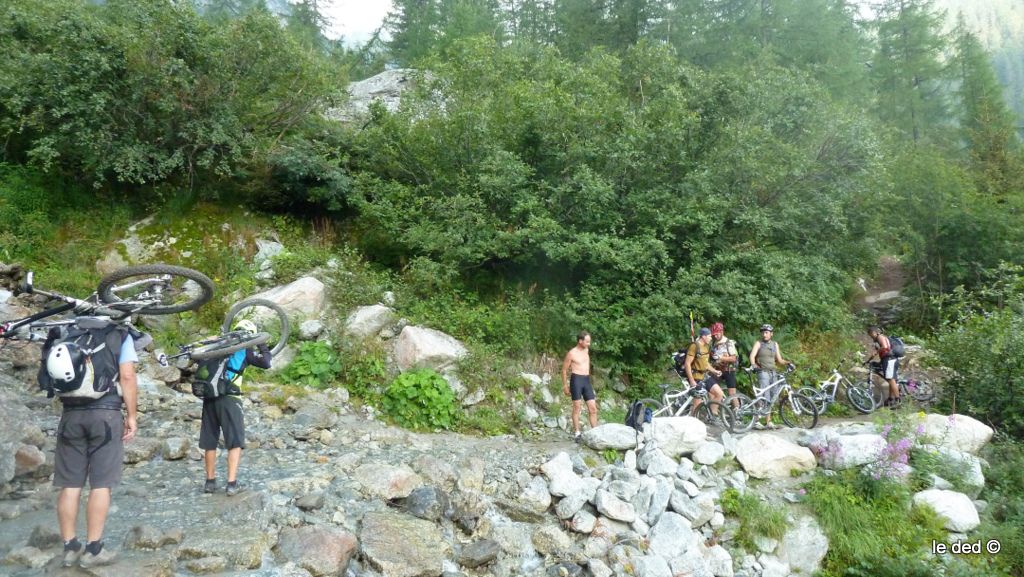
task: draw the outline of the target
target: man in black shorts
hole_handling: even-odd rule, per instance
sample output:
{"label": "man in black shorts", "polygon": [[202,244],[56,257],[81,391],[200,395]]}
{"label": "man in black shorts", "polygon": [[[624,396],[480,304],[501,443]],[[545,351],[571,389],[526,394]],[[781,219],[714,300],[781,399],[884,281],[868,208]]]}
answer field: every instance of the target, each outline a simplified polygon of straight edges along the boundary
{"label": "man in black shorts", "polygon": [[574,439],[578,442],[581,436],[579,418],[583,402],[586,401],[591,428],[596,427],[598,422],[598,410],[590,376],[591,372],[590,368],[589,349],[591,338],[589,332],[583,331],[578,334],[577,345],[566,354],[562,369],[563,388],[564,394],[571,397],[573,402],[572,417],[574,432]]}
{"label": "man in black shorts", "polygon": [[[78,372],[82,365],[66,373],[58,364],[68,361],[67,348],[56,345],[46,360],[46,369],[51,378],[58,379],[76,372],[70,380],[99,379],[101,375],[116,375],[116,382],[105,395],[97,399],[61,398],[63,410],[57,433],[53,485],[61,489],[57,501],[58,524],[64,545],[63,567],[70,567],[77,564],[84,568],[108,565],[116,561],[116,553],[104,548],[103,533],[111,502],[111,489],[119,485],[122,478],[124,443],[134,438],[137,430],[137,381],[135,365],[138,360],[133,336],[124,334],[117,354],[94,348],[89,363],[92,369]],[[81,494],[87,480],[90,488],[86,509],[86,544],[81,544],[76,535],[77,519]]]}
{"label": "man in black shorts", "polygon": [[[216,492],[216,458],[219,439],[223,431],[224,445],[227,450],[227,479],[226,492],[228,496],[233,496],[242,490],[236,478],[244,446],[245,431],[241,395],[242,372],[249,366],[270,369],[272,354],[265,344],[260,344],[258,353],[251,348],[238,351],[229,357],[216,383],[219,391],[224,393],[212,398],[204,398],[199,445],[204,452],[206,479],[204,486],[204,493]],[[245,330],[254,334],[259,331],[252,321],[242,320],[237,323],[233,330]]]}

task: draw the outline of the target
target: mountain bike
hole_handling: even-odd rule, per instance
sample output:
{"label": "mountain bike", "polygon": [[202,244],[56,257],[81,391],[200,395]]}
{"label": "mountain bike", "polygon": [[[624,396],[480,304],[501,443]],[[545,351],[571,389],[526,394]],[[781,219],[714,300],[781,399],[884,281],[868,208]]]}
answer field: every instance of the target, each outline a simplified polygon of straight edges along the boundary
{"label": "mountain bike", "polygon": [[831,377],[818,383],[817,387],[805,386],[797,390],[798,394],[804,395],[815,402],[819,415],[824,413],[829,405],[838,402],[837,396],[841,385],[847,400],[854,409],[863,414],[869,414],[875,410],[876,404],[869,389],[862,386],[855,385],[847,378],[840,373],[838,367],[834,369]]}
{"label": "mountain bike", "polygon": [[[896,379],[900,394],[900,403],[905,396],[911,397],[920,404],[927,404],[935,398],[935,390],[931,382],[925,379],[918,379],[911,376],[902,376]],[[864,364],[868,367],[864,387],[871,392],[876,407],[882,406],[888,395],[888,384],[884,378],[884,371],[881,361],[868,361]],[[881,386],[876,386],[874,379],[875,375],[882,378]]]}
{"label": "mountain bike", "polygon": [[32,294],[63,303],[20,319],[11,320],[0,324],[0,339],[33,341],[46,339],[36,331],[75,323],[76,319],[44,322],[48,318],[71,312],[77,317],[96,316],[118,323],[129,324],[133,314],[158,315],[172,314],[196,309],[210,300],[214,292],[214,283],[200,272],[183,267],[159,264],[124,267],[102,278],[95,293],[83,300],[35,287],[33,271],[26,272],[25,279],[15,290],[15,294]]}
{"label": "mountain bike", "polygon": [[[230,308],[221,327],[221,334],[183,345],[178,345],[179,353],[172,355],[160,355],[157,360],[162,366],[168,366],[171,360],[183,357],[189,357],[194,360],[201,361],[225,357],[244,349],[266,344],[272,355],[278,354],[285,347],[290,331],[290,322],[285,311],[274,302],[265,299],[251,298],[237,303]],[[233,328],[238,321],[243,319],[252,320],[260,330],[255,333]]]}
{"label": "mountain bike", "polygon": [[[742,393],[737,393],[726,398],[723,403],[733,408],[736,432],[745,432],[751,430],[758,418],[770,415],[777,403],[779,415],[784,423],[789,427],[811,429],[816,426],[819,414],[815,401],[804,395],[793,391],[785,376],[796,369],[790,364],[784,372],[777,373],[777,378],[765,387],[759,387],[756,383],[752,385],[755,395],[753,399]],[[759,370],[753,367],[748,367],[743,370],[750,375]]]}
{"label": "mountain bike", "polygon": [[650,398],[645,398],[638,400],[652,410],[652,418],[676,416],[692,416],[711,426],[721,428],[733,432],[735,425],[735,417],[732,409],[724,405],[720,401],[709,400],[706,386],[712,377],[708,374],[694,387],[690,387],[684,373],[679,373],[678,353],[673,355],[673,359],[677,361],[673,369],[680,378],[682,382],[679,388],[667,383],[658,385],[663,390],[661,400]]}

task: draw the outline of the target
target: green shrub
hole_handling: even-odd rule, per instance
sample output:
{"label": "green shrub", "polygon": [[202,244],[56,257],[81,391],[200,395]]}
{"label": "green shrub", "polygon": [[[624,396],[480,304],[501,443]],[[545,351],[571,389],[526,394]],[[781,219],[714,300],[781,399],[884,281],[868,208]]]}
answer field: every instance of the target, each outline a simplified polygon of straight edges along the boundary
{"label": "green shrub", "polygon": [[600,453],[602,457],[607,463],[612,464],[616,463],[620,458],[620,454],[618,450],[610,448],[601,451]]}
{"label": "green shrub", "polygon": [[283,382],[290,384],[301,384],[319,389],[323,389],[334,383],[342,370],[342,364],[338,352],[325,342],[306,342],[301,344],[293,361],[280,373],[280,377]]}
{"label": "green shrub", "polygon": [[721,505],[724,513],[738,518],[741,525],[737,533],[737,543],[748,551],[756,551],[753,539],[757,536],[762,536],[778,540],[784,535],[787,527],[784,509],[764,503],[755,495],[751,493],[742,493],[732,487],[724,491],[721,498]]}
{"label": "green shrub", "polygon": [[352,395],[365,400],[375,397],[383,387],[387,378],[387,366],[384,352],[380,347],[367,344],[345,346],[341,349],[342,361],[342,368],[339,379]]}
{"label": "green shrub", "polygon": [[495,436],[510,433],[512,430],[510,419],[502,415],[495,407],[481,406],[473,409],[469,412],[461,419],[460,426],[461,431],[477,433],[489,436]]}
{"label": "green shrub", "polygon": [[919,567],[930,554],[931,540],[944,540],[947,534],[941,521],[933,511],[924,507],[910,507],[910,492],[900,483],[884,479],[878,480],[857,471],[845,471],[834,476],[817,476],[806,485],[807,502],[814,512],[815,517],[828,537],[830,546],[822,567],[823,576],[836,577],[843,575],[867,575],[880,561],[900,559],[907,575],[926,574]]}
{"label": "green shrub", "polygon": [[382,402],[385,414],[404,427],[415,429],[451,429],[456,424],[458,415],[458,403],[450,387],[443,377],[431,369],[419,369],[402,373],[386,389]]}

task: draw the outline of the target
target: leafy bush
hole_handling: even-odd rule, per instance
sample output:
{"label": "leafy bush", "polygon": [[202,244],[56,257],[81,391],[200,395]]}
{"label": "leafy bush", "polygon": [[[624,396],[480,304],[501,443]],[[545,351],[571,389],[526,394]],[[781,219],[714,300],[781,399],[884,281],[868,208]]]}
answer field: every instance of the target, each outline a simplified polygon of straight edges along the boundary
{"label": "leafy bush", "polygon": [[302,343],[294,359],[280,374],[281,380],[286,383],[295,383],[321,389],[328,387],[336,381],[343,368],[339,354],[329,344],[317,341]]}
{"label": "leafy bush", "polygon": [[443,377],[431,369],[419,369],[402,373],[386,389],[382,402],[385,414],[404,427],[415,429],[452,429],[457,422],[458,414],[458,403],[450,387]]}
{"label": "leafy bush", "polygon": [[784,535],[787,527],[785,512],[782,508],[769,505],[763,502],[755,495],[751,493],[742,493],[732,487],[722,493],[721,502],[722,509],[725,514],[738,517],[741,525],[737,533],[737,543],[748,551],[755,551],[754,537],[762,536],[778,540]]}

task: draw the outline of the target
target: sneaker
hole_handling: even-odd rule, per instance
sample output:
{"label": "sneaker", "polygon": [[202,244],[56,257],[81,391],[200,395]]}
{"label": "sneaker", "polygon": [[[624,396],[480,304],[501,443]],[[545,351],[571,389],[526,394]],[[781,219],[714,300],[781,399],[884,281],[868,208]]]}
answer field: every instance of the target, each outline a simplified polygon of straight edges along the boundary
{"label": "sneaker", "polygon": [[64,551],[62,566],[66,568],[71,567],[79,563],[80,560],[84,553],[84,545],[75,550],[73,549]]}
{"label": "sneaker", "polygon": [[236,495],[240,492],[244,491],[244,487],[236,481],[237,482],[229,482],[226,487],[226,493],[228,496],[232,496]]}
{"label": "sneaker", "polygon": [[203,490],[204,493],[216,493],[216,479],[206,479]]}
{"label": "sneaker", "polygon": [[88,553],[83,554],[79,561],[79,566],[86,569],[94,567],[109,565],[116,561],[117,555],[114,551],[105,548],[95,555]]}
{"label": "sneaker", "polygon": [[891,401],[888,406],[891,410],[895,410],[899,408],[901,405],[901,398],[895,398],[889,400]]}
{"label": "sneaker", "polygon": [[759,422],[756,422],[753,428],[756,430],[765,430],[765,425]]}
{"label": "sneaker", "polygon": [[573,438],[575,443],[580,443],[581,441],[581,433],[580,431],[576,431]]}
{"label": "sneaker", "polygon": [[768,423],[766,426],[766,428],[772,430],[776,430],[780,428],[777,424],[773,423]]}

